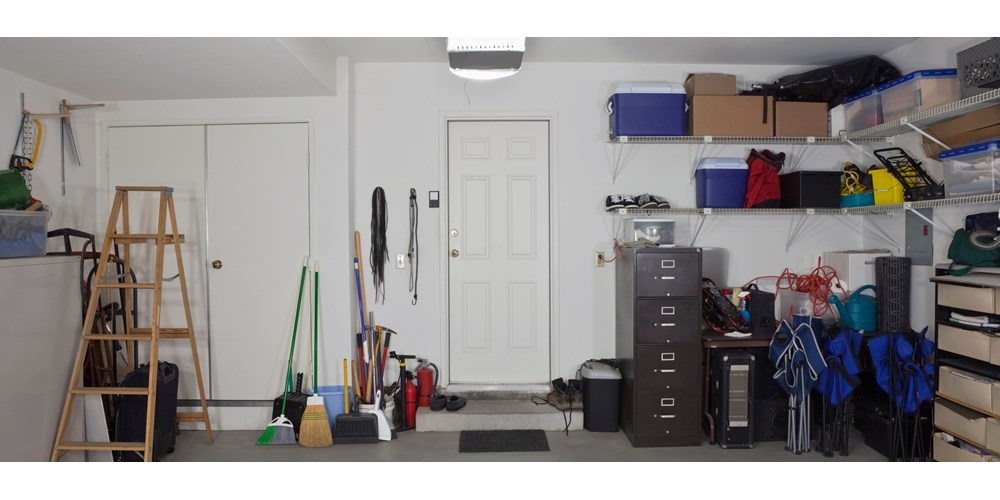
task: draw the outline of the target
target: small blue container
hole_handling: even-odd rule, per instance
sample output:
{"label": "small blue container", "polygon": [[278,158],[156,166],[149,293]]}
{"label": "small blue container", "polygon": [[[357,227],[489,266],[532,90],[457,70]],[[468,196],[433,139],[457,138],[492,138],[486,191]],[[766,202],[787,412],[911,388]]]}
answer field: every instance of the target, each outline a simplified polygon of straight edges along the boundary
{"label": "small blue container", "polygon": [[[347,412],[344,407],[344,385],[336,385],[334,386],[322,386],[318,387],[317,394],[324,398],[324,405],[329,423],[332,431],[335,424],[336,416]],[[349,396],[351,393],[348,385],[347,389]]]}
{"label": "small blue container", "polygon": [[854,194],[841,197],[841,207],[843,208],[867,206],[875,205],[874,195],[874,191],[866,191],[868,192]]}
{"label": "small blue container", "polygon": [[615,89],[607,104],[607,110],[609,117],[610,137],[614,139],[620,136],[682,136],[686,134],[687,120],[686,94],[682,83],[621,83],[616,85]]}
{"label": "small blue container", "polygon": [[741,158],[705,158],[700,161],[696,170],[696,208],[744,208],[747,185],[748,169],[746,162]]}

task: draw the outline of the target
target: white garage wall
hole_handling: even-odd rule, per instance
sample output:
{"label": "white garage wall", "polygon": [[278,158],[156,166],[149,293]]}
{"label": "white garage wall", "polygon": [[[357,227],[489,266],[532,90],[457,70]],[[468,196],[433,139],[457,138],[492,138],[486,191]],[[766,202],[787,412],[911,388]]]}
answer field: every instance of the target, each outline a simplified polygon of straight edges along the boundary
{"label": "white garage wall", "polygon": [[[407,197],[411,186],[419,192],[421,249],[419,303],[411,306],[407,289],[409,272],[386,265],[386,304],[370,305],[378,322],[401,332],[392,344],[395,350],[428,357],[446,371],[446,319],[442,317],[441,301],[446,300],[441,268],[446,264],[442,218],[446,205],[439,154],[442,113],[475,113],[485,117],[520,112],[554,114],[558,132],[552,139],[557,163],[552,165],[558,182],[553,188],[553,260],[556,275],[554,304],[556,363],[552,376],[572,377],[581,362],[594,357],[614,357],[614,265],[596,269],[593,254],[599,250],[611,255],[615,216],[603,212],[603,201],[606,194],[650,192],[666,196],[675,207],[694,206],[694,186],[689,179],[695,158],[707,156],[747,156],[748,146],[631,145],[623,150],[624,166],[613,184],[609,159],[616,151],[607,141],[606,100],[615,83],[635,81],[681,81],[688,72],[726,72],[739,75],[741,81],[770,80],[803,69],[767,66],[727,66],[604,64],[526,64],[517,76],[493,82],[466,82],[450,74],[444,62],[436,64],[356,64],[355,69],[355,111],[356,193],[354,225],[363,231],[364,251],[368,251],[371,191],[377,186],[385,188],[389,213],[387,237],[390,255],[407,252]],[[810,271],[823,251],[861,248],[861,233],[836,218],[821,216],[808,219],[799,238],[784,249],[792,217],[710,217],[696,244],[727,247],[733,252],[729,284],[739,284],[761,274],[779,275],[786,267],[799,274]],[[839,170],[844,160],[861,162],[860,154],[846,146],[778,147],[790,155],[788,168]],[[678,244],[689,244],[692,219],[679,220]],[[442,209],[427,209],[428,190],[442,191]]]}
{"label": "white garage wall", "polygon": [[[42,119],[43,133],[39,156],[32,174],[33,196],[48,205],[51,211],[48,229],[68,227],[92,233],[96,232],[94,209],[96,205],[95,165],[97,156],[94,145],[96,110],[78,110],[73,112],[71,121],[82,166],[77,164],[68,145],[66,149],[66,195],[62,196],[62,176],[60,164],[60,122],[58,118]],[[20,92],[25,94],[25,108],[34,113],[58,113],[60,100],[65,99],[72,104],[82,104],[92,102],[82,97],[5,70],[0,69],[0,93],[5,97],[0,104],[0,113],[4,118],[0,123],[0,154],[5,168],[17,137],[20,113]],[[65,249],[60,239],[49,243],[49,249],[56,252]],[[78,250],[82,240],[73,239],[74,249]]]}

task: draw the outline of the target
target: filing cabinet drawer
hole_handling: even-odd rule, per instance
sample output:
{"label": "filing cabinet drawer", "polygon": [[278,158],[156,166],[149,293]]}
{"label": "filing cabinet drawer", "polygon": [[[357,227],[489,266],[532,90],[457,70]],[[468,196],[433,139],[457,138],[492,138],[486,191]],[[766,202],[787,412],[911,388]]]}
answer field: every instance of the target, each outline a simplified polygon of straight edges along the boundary
{"label": "filing cabinet drawer", "polygon": [[637,297],[660,297],[677,296],[700,297],[701,289],[700,253],[687,252],[685,253],[640,253],[636,256],[635,273],[635,283]]}
{"label": "filing cabinet drawer", "polygon": [[700,427],[701,406],[699,392],[695,390],[690,390],[672,391],[636,391],[636,434],[661,435],[669,435],[698,434]]}
{"label": "filing cabinet drawer", "polygon": [[666,344],[682,342],[700,342],[701,302],[696,299],[641,299],[636,301],[635,334],[637,344]]}
{"label": "filing cabinet drawer", "polygon": [[635,374],[636,388],[640,390],[686,389],[697,389],[699,385],[700,361],[700,344],[688,344],[690,345],[636,346]]}
{"label": "filing cabinet drawer", "polygon": [[1000,312],[1000,298],[996,293],[997,289],[955,285],[940,283],[937,286],[937,301],[939,305],[992,314]]}

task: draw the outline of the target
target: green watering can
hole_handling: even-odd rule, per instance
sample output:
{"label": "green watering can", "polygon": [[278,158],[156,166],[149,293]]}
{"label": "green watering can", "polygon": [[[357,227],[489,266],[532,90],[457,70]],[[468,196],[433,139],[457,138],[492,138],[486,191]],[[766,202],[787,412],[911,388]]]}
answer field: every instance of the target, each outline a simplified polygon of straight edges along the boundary
{"label": "green watering can", "polygon": [[842,322],[847,328],[867,332],[872,332],[877,330],[877,304],[874,296],[866,295],[862,295],[862,292],[868,289],[875,291],[876,287],[873,285],[867,285],[858,289],[848,297],[846,304],[842,303],[838,297],[831,295],[827,301],[837,307]]}

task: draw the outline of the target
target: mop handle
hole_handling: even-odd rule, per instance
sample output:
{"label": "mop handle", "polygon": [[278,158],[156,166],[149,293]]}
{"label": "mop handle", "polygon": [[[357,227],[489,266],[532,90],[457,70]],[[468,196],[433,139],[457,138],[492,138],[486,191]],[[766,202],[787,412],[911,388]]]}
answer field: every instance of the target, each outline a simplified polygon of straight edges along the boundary
{"label": "mop handle", "polygon": [[294,350],[301,307],[301,302],[306,275],[306,271],[308,263],[308,256],[304,259],[302,268],[299,287],[293,326],[292,337],[289,355],[288,366],[286,377],[286,389],[283,396],[281,415],[285,414],[288,390],[291,382],[292,366]]}
{"label": "mop handle", "polygon": [[318,261],[313,263],[314,275],[314,297],[313,346],[313,393],[318,395],[318,359],[317,355],[318,349],[318,336],[319,292],[319,266]]}
{"label": "mop handle", "polygon": [[[355,256],[354,261],[354,266],[356,279],[357,291],[359,303],[359,314],[362,339],[362,355],[368,352],[368,341],[366,333],[366,328],[363,307],[361,304],[362,299],[359,266],[359,261]],[[363,363],[360,368],[362,368],[361,372],[367,373],[368,369],[368,364],[367,359],[359,359],[359,364]]]}

